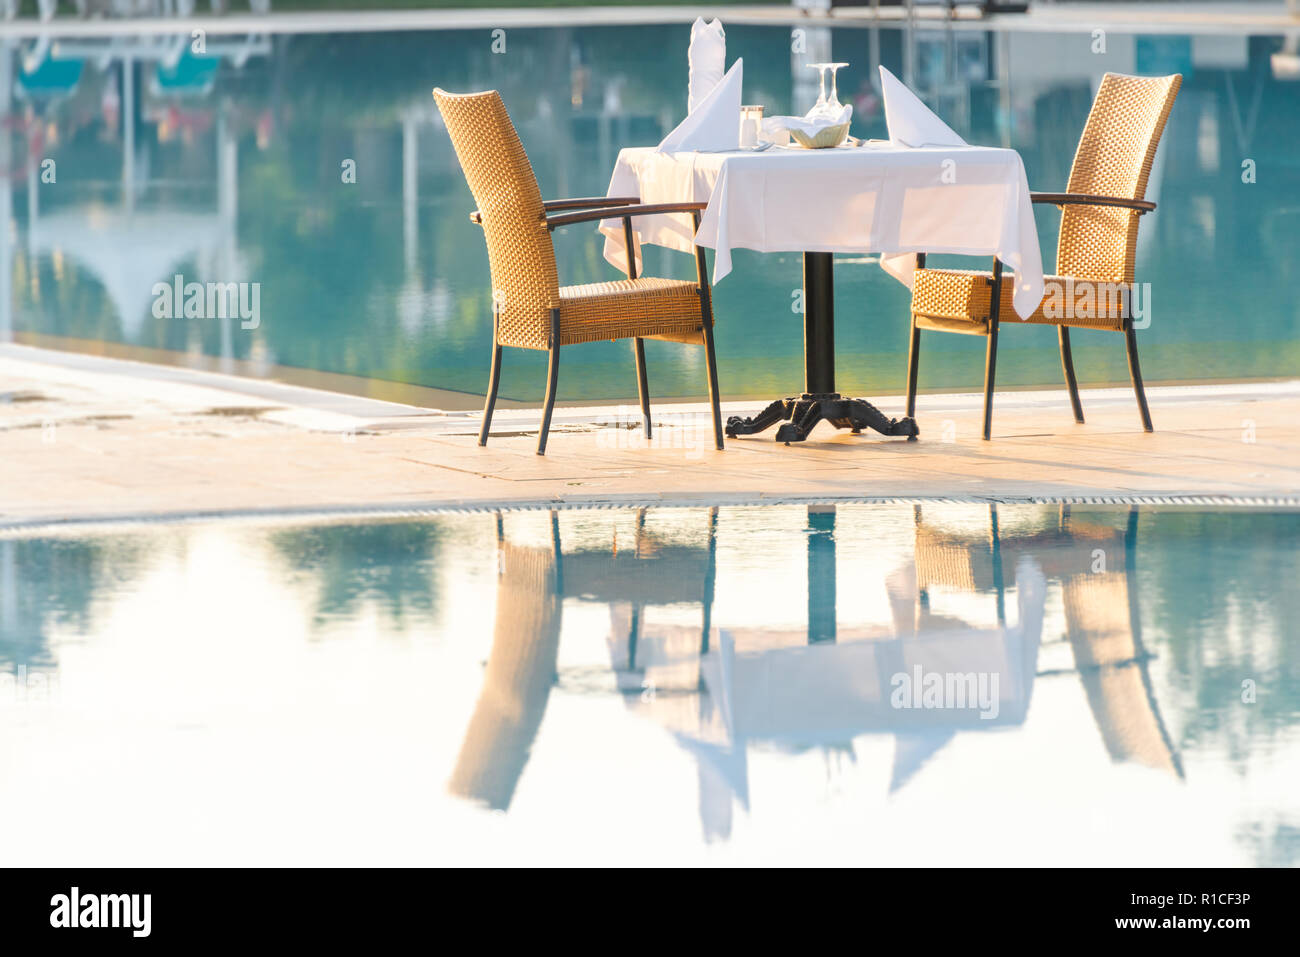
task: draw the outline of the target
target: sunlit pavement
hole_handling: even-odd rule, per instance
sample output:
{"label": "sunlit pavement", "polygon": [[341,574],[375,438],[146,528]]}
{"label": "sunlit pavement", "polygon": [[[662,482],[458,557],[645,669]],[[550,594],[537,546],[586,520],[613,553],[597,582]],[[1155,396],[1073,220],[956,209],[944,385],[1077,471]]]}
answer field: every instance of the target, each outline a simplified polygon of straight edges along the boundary
{"label": "sunlit pavement", "polygon": [[[704,404],[656,404],[653,442],[644,442],[635,407],[559,408],[546,457],[534,455],[537,410],[498,410],[488,447],[476,446],[477,413],[442,413],[311,390],[175,370],[151,372],[136,364],[99,359],[70,366],[55,354],[8,345],[0,355],[0,455],[6,463],[0,482],[0,523],[11,525],[72,519],[173,516],[218,512],[373,510],[553,503],[677,503],[927,497],[1006,501],[1177,496],[1236,497],[1287,504],[1300,496],[1300,382],[1150,388],[1155,434],[1143,434],[1131,392],[1125,389],[1084,390],[1085,426],[1073,424],[1064,390],[998,394],[992,442],[980,441],[980,396],[923,394],[918,400],[919,442],[845,433],[821,424],[808,442],[787,447],[766,434],[727,441],[725,452],[715,452]],[[887,415],[902,414],[901,396],[873,397]],[[761,403],[727,403],[723,414],[752,413]]]}

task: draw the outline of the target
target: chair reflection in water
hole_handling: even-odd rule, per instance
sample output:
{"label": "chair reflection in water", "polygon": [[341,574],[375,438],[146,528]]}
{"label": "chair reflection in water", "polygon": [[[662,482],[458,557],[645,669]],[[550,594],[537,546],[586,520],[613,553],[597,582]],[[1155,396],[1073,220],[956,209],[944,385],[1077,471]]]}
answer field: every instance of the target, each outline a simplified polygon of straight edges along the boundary
{"label": "chair reflection in water", "polygon": [[558,549],[512,543],[504,537],[502,518],[498,516],[498,582],[493,643],[484,675],[483,688],[469,724],[449,786],[452,793],[503,811],[508,808],[539,728],[555,678],[562,616]]}
{"label": "chair reflection in water", "polygon": [[1148,670],[1149,655],[1142,640],[1136,564],[1138,513],[1136,506],[1129,508],[1124,528],[1074,519],[1068,506],[1060,506],[1054,526],[1009,534],[1000,531],[996,506],[990,504],[987,534],[953,532],[924,520],[920,506],[916,508],[916,551],[917,584],[922,604],[928,604],[930,592],[939,588],[995,593],[1001,621],[1004,589],[1016,583],[1016,569],[1025,555],[1032,555],[1048,579],[1059,582],[1062,592],[1067,642],[1104,745],[1113,760],[1136,763],[1182,775],[1181,763],[1159,712]]}
{"label": "chair reflection in water", "polygon": [[454,793],[502,810],[507,809],[527,761],[555,679],[564,599],[609,603],[613,618],[625,620],[620,639],[627,649],[628,666],[617,673],[619,690],[640,694],[644,677],[636,662],[642,616],[647,606],[699,602],[703,608],[701,628],[691,631],[691,651],[697,655],[707,649],[713,598],[717,508],[708,512],[705,547],[666,540],[646,530],[644,509],[638,513],[632,547],[620,549],[617,536],[608,547],[583,546],[564,553],[557,513],[551,512],[551,543],[543,546],[517,544],[507,539],[503,517],[497,516],[498,584],[494,637],[481,692],[448,788]]}
{"label": "chair reflection in water", "polygon": [[[886,579],[891,625],[848,627],[835,621],[835,509],[810,509],[807,537],[809,592],[807,628],[716,628],[712,620],[717,564],[718,510],[687,538],[648,531],[642,511],[630,548],[591,540],[565,555],[554,513],[549,546],[512,545],[498,523],[501,560],[495,636],[482,691],[449,786],[453,793],[502,809],[509,806],[555,683],[562,605],[565,599],[609,604],[612,627],[607,642],[618,689],[627,707],[665,727],[697,760],[705,837],[728,837],[734,801],[748,807],[748,745],[852,754],[852,738],[865,733],[890,733],[897,739],[889,789],[902,788],[956,733],[1018,726],[1024,722],[1036,678],[1077,671],[1106,748],[1112,758],[1182,774],[1153,696],[1140,632],[1135,583],[1136,511],[1123,529],[1073,520],[1064,508],[1052,526],[1008,534],[999,530],[996,507],[989,510],[989,530],[976,534],[950,530],[916,513],[913,556]],[[1073,669],[1039,670],[1040,638],[1049,579],[1060,584]],[[931,707],[909,703],[900,687],[935,674],[970,692],[967,700]],[[647,607],[699,603],[700,626],[646,620]],[[978,594],[992,597],[997,626],[973,625],[965,611]],[[1015,624],[1007,624],[1008,591],[1015,587]],[[962,614],[936,612],[953,594]],[[1098,553],[1118,567],[1099,565]]]}

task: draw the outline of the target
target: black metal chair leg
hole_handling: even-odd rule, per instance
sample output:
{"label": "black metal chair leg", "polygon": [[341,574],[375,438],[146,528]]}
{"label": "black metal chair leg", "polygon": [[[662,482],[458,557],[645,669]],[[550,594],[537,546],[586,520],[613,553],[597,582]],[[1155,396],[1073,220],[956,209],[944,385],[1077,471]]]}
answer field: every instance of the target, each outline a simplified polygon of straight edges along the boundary
{"label": "black metal chair leg", "polygon": [[478,441],[479,446],[485,446],[488,438],[491,421],[498,392],[500,373],[502,348],[498,341],[498,334],[499,316],[494,308],[492,357],[491,362],[489,383]]}
{"label": "black metal chair leg", "polygon": [[1145,432],[1153,432],[1153,427],[1145,394],[1138,356],[1135,331],[1130,320],[1126,320],[1125,325],[1125,331],[1129,371],[1136,396],[1143,425]]}
{"label": "black metal chair leg", "polygon": [[1072,358],[1072,353],[1068,327],[1058,325],[1058,334],[1062,364],[1064,374],[1076,423],[1083,424],[1084,420]]}
{"label": "black metal chair leg", "polygon": [[[713,332],[713,322],[712,301],[705,254],[701,247],[695,246],[694,251],[696,260],[697,284],[699,292],[702,322],[702,331],[706,353],[709,395],[712,411],[716,450],[724,450],[724,436],[721,418],[719,391]],[[697,211],[692,214],[695,230],[699,229],[701,214]]]}
{"label": "black metal chair leg", "polygon": [[[916,324],[916,313],[911,313],[911,336],[910,340],[907,390],[906,417],[914,417],[915,411],[915,399],[918,382],[920,331]],[[925,269],[927,260],[927,253],[918,253],[915,258],[915,269]]]}
{"label": "black metal chair leg", "polygon": [[913,315],[911,326],[911,333],[909,351],[907,386],[906,417],[915,417],[915,402],[918,383],[920,332]]}
{"label": "black metal chair leg", "polygon": [[643,338],[634,338],[634,348],[638,385],[638,393],[643,422],[645,438],[649,440],[652,435],[652,426]]}
{"label": "black metal chair leg", "polygon": [[541,424],[538,437],[537,454],[544,455],[557,391],[560,347],[559,322],[559,310],[552,310],[551,319],[551,339],[549,349],[549,361],[547,383],[547,391]]}
{"label": "black metal chair leg", "polygon": [[479,446],[485,446],[487,442],[496,399],[498,392],[500,373],[502,347],[494,342],[488,391],[485,404],[478,441]]}
{"label": "black metal chair leg", "polygon": [[1001,262],[995,258],[991,286],[989,325],[987,340],[984,400],[983,440],[991,439],[991,427],[993,394],[995,382],[996,360],[1002,280],[1001,276],[1002,266]]}
{"label": "black metal chair leg", "polygon": [[707,318],[703,328],[703,334],[705,342],[707,371],[708,375],[708,387],[715,437],[715,446],[717,450],[724,450],[724,439],[720,408],[720,402],[716,358],[711,319]]}
{"label": "black metal chair leg", "polygon": [[991,430],[992,408],[995,377],[996,356],[998,336],[996,322],[991,322],[987,339],[986,364],[984,387],[984,400],[983,439],[987,441],[991,439]]}

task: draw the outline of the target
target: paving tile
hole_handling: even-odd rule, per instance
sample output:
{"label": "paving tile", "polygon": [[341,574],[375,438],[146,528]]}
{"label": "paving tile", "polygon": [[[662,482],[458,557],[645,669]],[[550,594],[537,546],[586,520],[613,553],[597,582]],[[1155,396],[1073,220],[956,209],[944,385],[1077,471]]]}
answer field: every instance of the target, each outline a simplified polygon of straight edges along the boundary
{"label": "paving tile", "polygon": [[[786,446],[765,435],[729,441],[723,453],[711,448],[711,437],[661,424],[648,446],[635,431],[617,434],[570,424],[552,433],[545,458],[535,455],[531,421],[520,434],[494,435],[486,449],[477,446],[476,423],[432,416],[404,420],[400,429],[365,430],[365,421],[332,414],[331,420],[352,423],[346,431],[313,430],[293,423],[319,420],[289,407],[283,420],[195,415],[205,407],[257,405],[240,393],[143,381],[79,370],[75,379],[34,362],[0,359],[8,384],[50,397],[37,409],[0,405],[0,523],[78,517],[311,507],[392,507],[517,502],[730,501],[788,497],[957,496],[1004,497],[1139,494],[1300,496],[1300,385],[1236,386],[1228,396],[1216,388],[1151,390],[1158,433],[1142,433],[1131,402],[1084,393],[1089,423],[1076,426],[1053,396],[1040,403],[1013,394],[995,414],[993,442],[979,439],[982,416],[970,397],[923,396],[920,442],[840,433],[822,425],[807,443]],[[41,424],[49,417],[56,422],[55,442],[43,442]],[[895,396],[880,403],[894,415],[902,408]],[[943,422],[951,422],[955,441],[943,441]],[[1253,422],[1253,442],[1244,441],[1243,421]]]}

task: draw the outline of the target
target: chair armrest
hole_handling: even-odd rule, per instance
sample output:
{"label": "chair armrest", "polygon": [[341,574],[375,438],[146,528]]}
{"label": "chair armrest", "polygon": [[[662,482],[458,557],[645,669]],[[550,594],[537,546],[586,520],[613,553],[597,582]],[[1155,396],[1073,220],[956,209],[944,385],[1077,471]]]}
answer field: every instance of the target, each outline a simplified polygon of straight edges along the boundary
{"label": "chair armrest", "polygon": [[639,204],[641,201],[639,197],[595,197],[591,198],[578,198],[544,201],[543,206],[546,211],[559,210],[570,210],[594,208],[606,208]]}
{"label": "chair armrest", "polygon": [[1156,209],[1156,203],[1144,200],[1086,194],[1064,193],[1030,193],[1031,203],[1048,203],[1059,206],[1072,205],[1083,205],[1127,208],[1137,211],[1139,215]]}
{"label": "chair armrest", "polygon": [[629,218],[635,216],[702,211],[708,203],[666,203],[626,206],[610,210],[588,210],[547,217],[545,221],[549,230],[580,223],[603,220],[610,218]]}
{"label": "chair armrest", "polygon": [[[572,210],[598,208],[609,208],[636,204],[640,203],[640,197],[594,197],[590,198],[577,198],[543,201],[543,211],[560,210]],[[474,210],[469,215],[470,221],[478,225],[482,225],[482,215],[480,210]]]}

